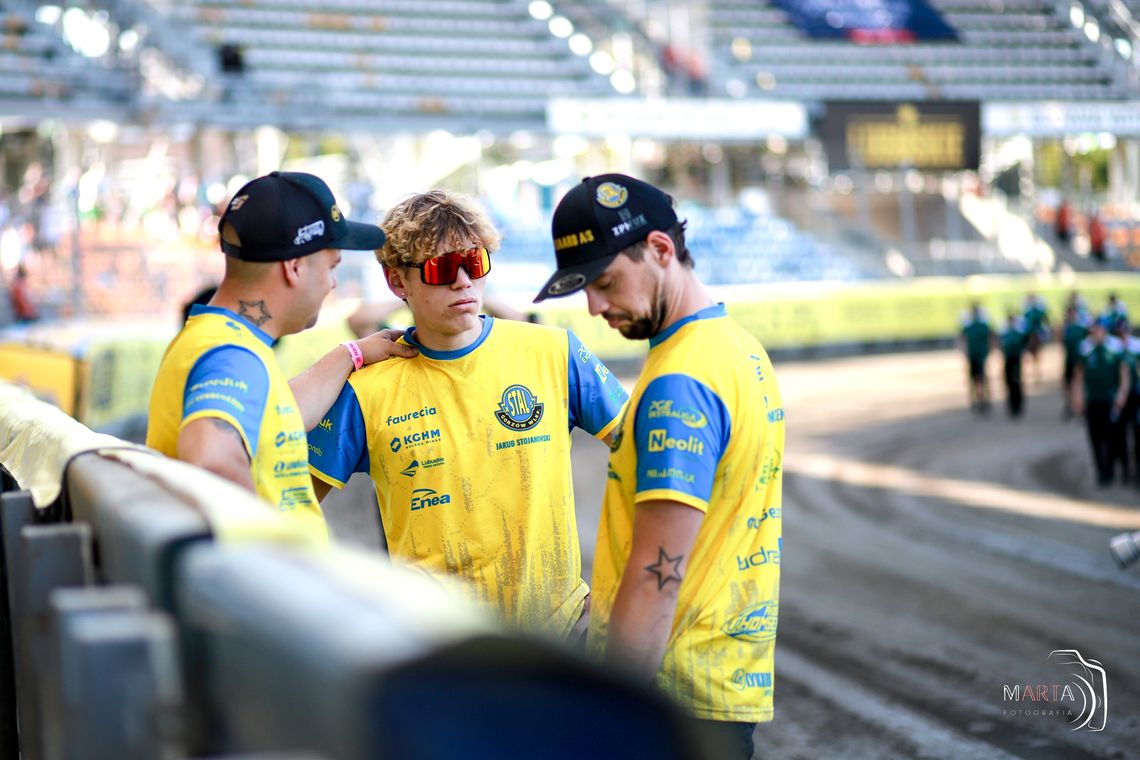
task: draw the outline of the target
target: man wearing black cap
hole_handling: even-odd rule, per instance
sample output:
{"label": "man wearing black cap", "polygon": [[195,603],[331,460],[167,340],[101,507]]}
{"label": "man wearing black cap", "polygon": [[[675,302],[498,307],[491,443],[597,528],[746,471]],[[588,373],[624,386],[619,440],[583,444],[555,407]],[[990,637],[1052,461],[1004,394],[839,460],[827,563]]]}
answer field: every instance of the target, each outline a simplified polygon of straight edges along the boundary
{"label": "man wearing black cap", "polygon": [[754,724],[773,718],[773,644],[776,634],[781,537],[781,467],[784,439],[783,408],[772,366],[762,346],[713,301],[692,272],[693,261],[670,198],[658,188],[623,174],[588,177],[567,193],[554,212],[552,228],[558,268],[535,300],[584,290],[590,313],[602,316],[628,339],[649,339],[649,354],[613,440],[594,568],[589,648],[593,654],[632,665],[658,683],[747,757],[752,756]]}
{"label": "man wearing black cap", "polygon": [[282,511],[311,523],[315,532],[327,530],[308,474],[306,432],[317,424],[337,395],[329,389],[342,383],[353,369],[394,355],[413,356],[416,350],[395,344],[382,333],[338,346],[290,384],[277,366],[271,348],[279,337],[306,329],[315,323],[323,300],[336,283],[334,271],[342,250],[372,250],[384,245],[385,236],[378,226],[345,221],[326,183],[310,174],[275,172],[245,184],[231,200],[219,224],[222,251],[226,254],[225,277],[209,304],[194,306],[186,323],[165,353],[151,396],[146,444],[169,456],[195,464],[250,489]]}

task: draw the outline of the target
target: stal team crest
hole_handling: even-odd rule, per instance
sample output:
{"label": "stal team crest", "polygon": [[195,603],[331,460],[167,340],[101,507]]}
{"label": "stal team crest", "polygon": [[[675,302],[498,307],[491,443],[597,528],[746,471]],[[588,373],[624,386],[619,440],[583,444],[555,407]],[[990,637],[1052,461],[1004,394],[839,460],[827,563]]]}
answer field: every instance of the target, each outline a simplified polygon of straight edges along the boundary
{"label": "stal team crest", "polygon": [[624,186],[611,182],[606,182],[599,185],[596,190],[596,199],[598,203],[604,207],[611,209],[616,209],[624,205],[628,197],[628,191]]}
{"label": "stal team crest", "polygon": [[516,384],[510,386],[503,392],[498,410],[495,411],[495,416],[503,426],[513,431],[521,431],[528,430],[536,426],[543,416],[544,406],[528,388],[522,385]]}

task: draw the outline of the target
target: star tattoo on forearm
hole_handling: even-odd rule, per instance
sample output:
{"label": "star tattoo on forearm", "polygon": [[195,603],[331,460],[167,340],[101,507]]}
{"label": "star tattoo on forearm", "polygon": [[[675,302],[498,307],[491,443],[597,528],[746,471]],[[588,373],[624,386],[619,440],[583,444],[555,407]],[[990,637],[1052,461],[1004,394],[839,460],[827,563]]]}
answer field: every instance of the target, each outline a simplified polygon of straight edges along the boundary
{"label": "star tattoo on forearm", "polygon": [[[239,300],[240,309],[238,315],[244,317],[252,323],[259,327],[272,318],[265,306],[265,301],[261,300],[252,302]],[[252,313],[253,308],[257,310],[257,314]]]}
{"label": "star tattoo on forearm", "polygon": [[681,582],[680,565],[683,559],[683,555],[679,555],[675,558],[668,555],[663,548],[659,546],[659,554],[657,562],[643,568],[648,572],[656,576],[659,591],[663,590],[666,584],[671,581]]}

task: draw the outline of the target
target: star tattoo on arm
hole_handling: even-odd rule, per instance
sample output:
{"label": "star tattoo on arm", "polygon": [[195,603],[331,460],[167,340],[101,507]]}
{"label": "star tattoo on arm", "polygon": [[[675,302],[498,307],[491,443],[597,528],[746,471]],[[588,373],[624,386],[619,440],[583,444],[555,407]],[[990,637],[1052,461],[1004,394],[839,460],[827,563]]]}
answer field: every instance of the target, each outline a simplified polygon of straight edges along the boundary
{"label": "star tattoo on arm", "polygon": [[656,563],[647,566],[643,569],[656,576],[659,591],[663,590],[666,584],[670,581],[682,582],[679,566],[683,559],[683,555],[679,555],[675,558],[668,555],[663,548],[659,547],[659,555]]}
{"label": "star tattoo on arm", "polygon": [[[245,301],[239,300],[239,315],[245,318],[255,325],[259,327],[272,318],[265,306],[265,300],[253,301]],[[253,309],[257,309],[257,314],[253,314]]]}

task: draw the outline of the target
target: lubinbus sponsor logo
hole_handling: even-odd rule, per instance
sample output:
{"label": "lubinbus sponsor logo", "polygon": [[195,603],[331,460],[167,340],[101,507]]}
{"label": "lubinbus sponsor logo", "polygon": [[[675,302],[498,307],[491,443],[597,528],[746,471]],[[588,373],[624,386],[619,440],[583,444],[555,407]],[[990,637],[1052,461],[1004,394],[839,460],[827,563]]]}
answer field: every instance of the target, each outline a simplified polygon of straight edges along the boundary
{"label": "lubinbus sponsor logo", "polygon": [[778,620],[778,601],[771,600],[747,608],[721,626],[721,630],[727,635],[733,638],[756,643],[770,641],[775,638]]}
{"label": "lubinbus sponsor logo", "polygon": [[436,415],[437,413],[437,407],[426,406],[421,409],[398,415],[386,417],[388,426],[396,425],[413,420]]}
{"label": "lubinbus sponsor logo", "polygon": [[690,436],[686,439],[681,439],[670,437],[666,429],[653,429],[649,431],[648,451],[652,453],[674,450],[698,456],[704,456],[705,443],[696,436]]}
{"label": "lubinbus sponsor logo", "polygon": [[750,689],[772,689],[773,680],[771,672],[748,672],[738,668],[732,675],[732,684],[739,691],[744,691]]}
{"label": "lubinbus sponsor logo", "polygon": [[1052,650],[1046,659],[1065,668],[1067,679],[1063,682],[1034,682],[1003,684],[1002,699],[1005,706],[1003,714],[1010,717],[1028,717],[1067,718],[1074,732],[1082,729],[1097,733],[1106,729],[1107,721],[1108,692],[1106,671],[1099,661],[1086,658],[1076,649]]}
{"label": "lubinbus sponsor logo", "polygon": [[411,511],[417,511],[425,508],[448,504],[452,501],[450,494],[440,494],[432,489],[422,488],[413,490],[410,505]]}

